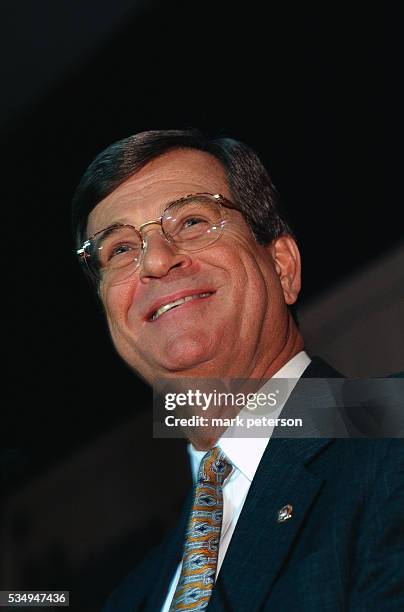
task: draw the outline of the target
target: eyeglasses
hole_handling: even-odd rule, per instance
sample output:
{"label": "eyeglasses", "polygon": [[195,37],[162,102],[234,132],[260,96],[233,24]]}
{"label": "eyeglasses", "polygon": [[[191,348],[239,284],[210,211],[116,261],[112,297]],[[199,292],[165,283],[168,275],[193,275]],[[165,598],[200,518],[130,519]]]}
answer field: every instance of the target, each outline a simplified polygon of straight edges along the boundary
{"label": "eyeglasses", "polygon": [[98,281],[108,280],[111,284],[119,284],[125,281],[141,264],[147,245],[146,239],[142,235],[143,228],[153,224],[159,224],[161,228],[161,234],[167,242],[178,250],[195,252],[205,249],[218,240],[223,233],[225,222],[225,212],[223,208],[237,208],[234,204],[219,194],[198,193],[189,195],[170,203],[158,219],[145,222],[137,228],[128,224],[114,224],[96,233],[87,239],[77,253],[82,263],[84,263],[90,275]]}

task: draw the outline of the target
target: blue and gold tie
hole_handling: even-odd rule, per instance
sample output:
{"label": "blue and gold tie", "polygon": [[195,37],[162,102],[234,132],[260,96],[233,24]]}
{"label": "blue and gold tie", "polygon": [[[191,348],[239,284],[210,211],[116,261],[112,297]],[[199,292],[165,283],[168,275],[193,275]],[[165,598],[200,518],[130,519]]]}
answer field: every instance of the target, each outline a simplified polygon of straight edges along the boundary
{"label": "blue and gold tie", "polygon": [[195,487],[193,505],[186,533],[184,549],[182,570],[169,612],[188,610],[198,611],[205,610],[209,601],[215,579],[222,522],[223,510],[223,503],[222,484],[232,470],[232,466],[225,455],[219,447],[213,447],[202,459]]}

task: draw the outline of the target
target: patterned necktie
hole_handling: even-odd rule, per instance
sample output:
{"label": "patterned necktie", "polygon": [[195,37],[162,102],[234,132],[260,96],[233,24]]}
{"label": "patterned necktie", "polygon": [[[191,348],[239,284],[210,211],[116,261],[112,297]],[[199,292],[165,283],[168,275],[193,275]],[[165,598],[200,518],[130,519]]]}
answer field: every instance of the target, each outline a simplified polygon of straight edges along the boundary
{"label": "patterned necktie", "polygon": [[193,504],[187,529],[184,549],[182,570],[169,612],[186,610],[201,611],[207,607],[215,579],[222,522],[223,506],[222,484],[231,471],[233,467],[219,447],[214,447],[202,459],[195,488]]}

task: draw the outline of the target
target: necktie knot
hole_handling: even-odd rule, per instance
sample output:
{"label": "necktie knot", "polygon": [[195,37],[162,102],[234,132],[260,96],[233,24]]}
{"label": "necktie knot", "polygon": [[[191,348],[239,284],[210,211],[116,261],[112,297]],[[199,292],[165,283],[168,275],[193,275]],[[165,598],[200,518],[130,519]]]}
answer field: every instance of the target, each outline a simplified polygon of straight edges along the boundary
{"label": "necktie knot", "polygon": [[207,452],[201,462],[198,474],[198,482],[201,483],[208,482],[212,484],[221,485],[230,473],[232,469],[232,465],[228,460],[223,451],[219,447],[215,447]]}

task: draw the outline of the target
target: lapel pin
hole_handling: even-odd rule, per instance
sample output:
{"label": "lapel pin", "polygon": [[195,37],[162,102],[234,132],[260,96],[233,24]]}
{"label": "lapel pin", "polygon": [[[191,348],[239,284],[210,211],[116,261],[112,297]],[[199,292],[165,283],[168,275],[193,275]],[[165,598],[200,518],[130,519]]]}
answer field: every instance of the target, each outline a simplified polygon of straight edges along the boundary
{"label": "lapel pin", "polygon": [[284,522],[291,518],[292,518],[293,512],[293,507],[291,504],[287,504],[280,509],[278,510],[277,517],[277,522],[280,523]]}

